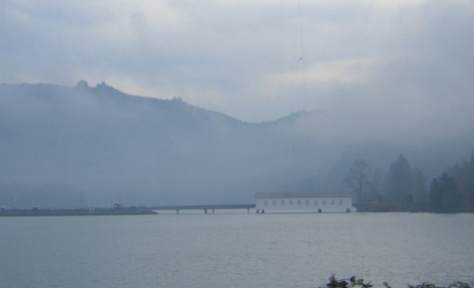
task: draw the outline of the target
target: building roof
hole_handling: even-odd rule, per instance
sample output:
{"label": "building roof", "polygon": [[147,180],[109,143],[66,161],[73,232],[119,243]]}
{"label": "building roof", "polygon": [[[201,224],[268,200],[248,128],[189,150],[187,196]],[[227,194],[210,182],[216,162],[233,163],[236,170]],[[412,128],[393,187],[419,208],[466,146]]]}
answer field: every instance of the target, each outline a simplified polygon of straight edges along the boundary
{"label": "building roof", "polygon": [[349,193],[335,192],[259,192],[255,194],[255,198],[258,199],[262,199],[285,198],[320,198],[324,197],[329,198],[346,198],[351,197],[353,196]]}

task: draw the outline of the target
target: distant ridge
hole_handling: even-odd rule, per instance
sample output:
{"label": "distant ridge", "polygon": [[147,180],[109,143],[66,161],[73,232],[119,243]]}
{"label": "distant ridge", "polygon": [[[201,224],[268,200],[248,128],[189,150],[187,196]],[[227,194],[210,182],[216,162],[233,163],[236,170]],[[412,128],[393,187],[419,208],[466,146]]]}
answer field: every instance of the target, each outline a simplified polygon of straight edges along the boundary
{"label": "distant ridge", "polygon": [[[166,100],[128,95],[103,83],[91,88],[85,81],[80,81],[74,88],[47,84],[0,84],[0,136],[2,157],[0,165],[0,204],[22,207],[76,207],[81,196],[88,205],[107,205],[120,201],[133,205],[156,205],[210,203],[233,203],[252,202],[254,192],[262,189],[272,190],[301,173],[312,173],[313,168],[305,152],[313,153],[305,143],[298,153],[294,154],[294,144],[299,140],[287,138],[287,131],[283,134],[262,124],[246,123],[224,114],[193,106],[178,98]],[[290,171],[299,166],[304,169]]]}
{"label": "distant ridge", "polygon": [[401,137],[386,129],[379,123],[366,122],[374,127],[359,126],[356,121],[336,112],[300,111],[273,121],[260,123],[247,123],[221,113],[193,106],[178,98],[167,100],[129,95],[103,83],[91,87],[83,80],[73,87],[44,84],[0,84],[0,207],[17,208],[54,208],[109,207],[113,203],[121,203],[127,206],[162,206],[237,203],[252,203],[256,192],[267,191],[283,192],[288,191],[318,192],[347,190],[341,180],[354,159],[364,158],[380,169],[382,175],[394,158],[402,153],[429,178],[471,152],[474,134],[465,133],[448,139],[428,137],[422,138],[427,129],[419,131],[420,138],[413,139],[402,133]]}

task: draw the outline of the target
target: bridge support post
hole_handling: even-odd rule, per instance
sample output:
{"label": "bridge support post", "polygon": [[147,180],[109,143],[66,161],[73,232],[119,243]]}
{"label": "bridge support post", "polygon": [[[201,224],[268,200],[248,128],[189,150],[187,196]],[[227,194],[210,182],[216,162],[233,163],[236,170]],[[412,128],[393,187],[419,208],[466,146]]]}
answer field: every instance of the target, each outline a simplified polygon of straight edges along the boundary
{"label": "bridge support post", "polygon": [[176,214],[179,214],[179,209],[177,209],[176,212]]}
{"label": "bridge support post", "polygon": [[204,209],[204,213],[207,214],[207,209]]}

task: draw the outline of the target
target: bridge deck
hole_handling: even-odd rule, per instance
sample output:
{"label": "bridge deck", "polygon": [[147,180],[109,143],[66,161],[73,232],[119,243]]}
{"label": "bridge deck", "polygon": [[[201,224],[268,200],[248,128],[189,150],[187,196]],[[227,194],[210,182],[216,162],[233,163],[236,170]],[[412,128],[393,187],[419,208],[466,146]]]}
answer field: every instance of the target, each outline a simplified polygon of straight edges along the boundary
{"label": "bridge deck", "polygon": [[220,204],[216,205],[182,205],[168,206],[164,206],[148,207],[148,208],[156,211],[157,210],[175,210],[177,214],[181,210],[203,210],[207,215],[207,211],[210,210],[214,213],[214,210],[233,209],[245,209],[249,210],[255,208],[256,204]]}

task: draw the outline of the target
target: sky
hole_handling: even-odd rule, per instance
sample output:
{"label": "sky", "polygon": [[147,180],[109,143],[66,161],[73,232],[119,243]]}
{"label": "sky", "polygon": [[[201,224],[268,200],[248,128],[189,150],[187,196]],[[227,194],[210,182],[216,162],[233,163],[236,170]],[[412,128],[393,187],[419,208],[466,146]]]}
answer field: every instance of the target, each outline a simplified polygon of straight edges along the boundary
{"label": "sky", "polygon": [[0,8],[0,83],[48,83],[73,86],[81,79],[93,86],[102,81],[129,94],[168,99],[178,97],[193,105],[227,114],[247,122],[271,121],[300,110],[314,110],[329,113],[334,112],[368,122],[393,121],[405,126],[409,123],[431,123],[448,119],[469,131],[474,112],[474,0],[376,0],[258,0],[139,0],[131,1],[109,0],[79,1],[47,0],[1,0]]}

